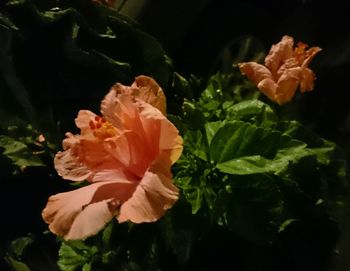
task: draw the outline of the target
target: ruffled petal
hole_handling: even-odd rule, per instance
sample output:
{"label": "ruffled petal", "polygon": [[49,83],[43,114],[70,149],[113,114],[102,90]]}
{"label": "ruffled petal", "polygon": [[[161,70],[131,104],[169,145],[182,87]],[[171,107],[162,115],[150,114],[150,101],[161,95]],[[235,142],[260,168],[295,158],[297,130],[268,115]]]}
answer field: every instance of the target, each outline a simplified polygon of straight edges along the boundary
{"label": "ruffled petal", "polygon": [[86,165],[82,163],[74,153],[73,148],[62,152],[58,152],[55,156],[54,160],[54,164],[55,168],[59,175],[65,179],[68,179],[74,181],[82,181],[86,179],[90,176],[91,172],[91,171]]}
{"label": "ruffled petal", "polygon": [[272,45],[272,46],[269,53],[266,57],[265,59],[265,63],[266,67],[270,70],[274,78],[276,78],[276,75],[279,68],[283,63],[286,60],[292,57],[293,55],[293,49],[294,41],[292,37],[286,35],[284,36],[283,36],[280,42],[276,44]]}
{"label": "ruffled petal", "polygon": [[151,105],[141,100],[137,99],[135,103],[123,104],[123,95],[119,95],[121,99],[117,98],[115,102],[121,104],[120,107],[125,106],[133,107],[136,111],[134,115],[123,115],[123,125],[125,132],[116,137],[105,140],[105,149],[116,159],[128,168],[128,170],[141,177],[154,159],[163,151],[167,151],[171,153],[172,161],[175,162],[181,154],[182,150],[182,140],[176,127],[157,109]]}
{"label": "ruffled petal", "polygon": [[300,87],[300,91],[303,93],[307,91],[312,91],[314,87],[314,81],[316,78],[316,77],[312,70],[308,68],[301,68],[301,74]]}
{"label": "ruffled petal", "polygon": [[272,75],[268,68],[267,68],[263,65],[259,64],[255,62],[245,62],[247,63],[242,63],[238,64],[240,69],[241,73],[247,76],[249,80],[253,81],[257,86],[261,81],[265,79],[269,79],[273,80]]}
{"label": "ruffled petal", "polygon": [[301,66],[306,68],[307,67],[308,67],[310,63],[316,54],[322,50],[320,47],[312,47],[306,51],[306,54],[307,56]]}
{"label": "ruffled petal", "polygon": [[127,130],[133,130],[141,124],[139,122],[137,108],[133,100],[132,96],[125,94],[117,94],[114,88],[104,98],[101,104],[101,111],[103,115],[107,120],[109,122],[120,131]]}
{"label": "ruffled petal", "polygon": [[162,217],[167,209],[171,208],[178,198],[178,188],[174,186],[171,180],[170,166],[171,162],[166,153],[162,153],[146,173],[130,199],[125,202],[120,208],[120,212],[117,218],[120,223],[124,222],[128,220],[135,223],[152,222],[157,220]]}
{"label": "ruffled petal", "polygon": [[103,140],[102,142],[95,140],[88,140],[79,136],[74,136],[70,134],[66,134],[69,136],[65,139],[63,144],[65,151],[56,153],[54,161],[55,168],[59,175],[66,179],[74,181],[81,181],[86,179],[93,182],[92,177],[95,173],[104,169],[120,169],[122,165],[105,149]]}
{"label": "ruffled petal", "polygon": [[154,79],[150,77],[142,75],[141,75],[137,77],[136,77],[134,82],[131,87],[137,88],[139,90],[137,94],[133,94],[134,97],[140,99],[158,109],[162,114],[166,115],[166,98],[164,93],[162,89]]}
{"label": "ruffled petal", "polygon": [[75,120],[76,126],[81,130],[81,134],[83,135],[92,133],[91,132],[91,129],[89,124],[91,120],[93,120],[96,116],[97,115],[88,110],[80,110],[76,119]]}
{"label": "ruffled petal", "polygon": [[112,87],[110,92],[113,92],[115,97],[121,94],[125,94],[131,96],[133,100],[139,99],[145,102],[150,104],[154,107],[161,111],[165,116],[166,112],[166,98],[164,93],[162,89],[154,79],[147,76],[141,75],[136,77],[134,81],[131,86],[127,86],[117,83]]}

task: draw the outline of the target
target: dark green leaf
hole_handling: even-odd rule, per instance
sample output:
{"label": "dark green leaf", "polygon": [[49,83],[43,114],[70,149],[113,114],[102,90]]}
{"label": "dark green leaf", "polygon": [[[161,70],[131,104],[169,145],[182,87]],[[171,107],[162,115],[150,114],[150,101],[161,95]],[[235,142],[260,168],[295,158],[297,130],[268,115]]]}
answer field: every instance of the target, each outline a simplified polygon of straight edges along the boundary
{"label": "dark green leaf", "polygon": [[187,126],[191,129],[197,130],[203,128],[205,123],[205,118],[201,111],[192,103],[187,100],[185,100],[183,105],[183,109],[184,121],[189,125]]}
{"label": "dark green leaf", "polygon": [[11,251],[18,257],[22,256],[24,249],[33,242],[33,239],[30,237],[21,237],[23,238],[19,238],[11,242]]}
{"label": "dark green leaf", "polygon": [[31,271],[27,265],[19,261],[14,259],[13,257],[9,256],[7,257],[6,258],[6,259],[11,267],[16,271]]}
{"label": "dark green leaf", "polygon": [[249,123],[238,121],[231,121],[233,122],[228,122],[221,126],[213,138],[210,145],[210,149],[211,159],[219,163],[231,160],[236,158],[254,155],[259,155],[268,158],[273,157],[278,149],[286,146],[291,141],[290,137],[283,136],[280,132],[255,126]]}
{"label": "dark green leaf", "polygon": [[277,121],[277,117],[272,109],[266,104],[258,100],[246,100],[248,101],[243,101],[234,105],[230,106],[226,111],[228,115],[228,119],[242,120],[252,122],[258,126],[262,126],[266,128],[273,126],[275,126]]}
{"label": "dark green leaf", "polygon": [[242,176],[239,178],[233,178],[229,181],[231,188],[229,193],[224,191],[219,194],[219,197],[223,197],[227,200],[219,200],[218,203],[221,201],[226,202],[226,206],[222,210],[228,227],[232,229],[240,235],[250,240],[268,240],[276,231],[278,225],[279,225],[284,206],[281,194],[274,178],[261,174],[255,174],[257,175]]}
{"label": "dark green leaf", "polygon": [[90,247],[86,245],[81,241],[70,241],[68,242],[63,242],[59,251],[59,257],[58,264],[59,268],[63,271],[71,271],[80,270],[81,268],[85,268],[85,270],[90,270],[87,268],[91,268],[91,263],[95,254],[99,251],[95,245]]}
{"label": "dark green leaf", "polygon": [[8,158],[16,165],[22,168],[24,168],[30,166],[44,166],[44,164],[33,152],[27,145],[8,136],[2,135],[0,135],[0,148],[3,148],[4,150],[2,153]]}

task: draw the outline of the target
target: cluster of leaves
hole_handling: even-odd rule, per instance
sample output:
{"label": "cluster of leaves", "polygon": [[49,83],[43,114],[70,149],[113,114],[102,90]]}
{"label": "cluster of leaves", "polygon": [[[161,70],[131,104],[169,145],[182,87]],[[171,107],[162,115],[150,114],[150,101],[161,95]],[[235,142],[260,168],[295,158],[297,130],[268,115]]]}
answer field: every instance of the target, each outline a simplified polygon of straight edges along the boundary
{"label": "cluster of leaves", "polygon": [[284,114],[275,110],[266,103],[254,98],[255,92],[243,86],[233,71],[231,75],[214,75],[198,99],[184,102],[184,113],[180,120],[184,141],[184,153],[175,167],[175,181],[186,199],[192,205],[192,214],[208,216],[208,224],[222,226],[250,240],[271,241],[292,222],[296,222],[315,215],[326,215],[336,199],[335,195],[346,186],[344,161],[336,158],[336,147],[334,143],[321,138],[295,120],[284,119]]}
{"label": "cluster of leaves", "polygon": [[[61,1],[49,0],[7,0],[0,3],[0,102],[1,134],[6,135],[7,130],[17,126],[28,134],[32,131],[38,131],[30,141],[34,142],[39,134],[44,134],[47,140],[58,146],[65,132],[72,129],[73,122],[68,120],[74,119],[79,108],[89,108],[98,112],[98,103],[112,85],[117,82],[128,84],[132,82],[135,76],[142,74],[154,77],[164,89],[173,88],[175,75],[172,70],[171,62],[160,45],[153,37],[142,31],[134,21],[120,14],[115,10],[89,0]],[[38,159],[34,155],[32,162],[28,156],[26,161],[15,161],[14,152],[30,152],[19,141],[26,144],[19,136],[13,138],[15,144],[15,148],[8,137],[2,137],[0,147],[8,146],[1,152],[19,166],[28,166],[39,165]],[[174,95],[169,95],[169,99],[174,99]]]}

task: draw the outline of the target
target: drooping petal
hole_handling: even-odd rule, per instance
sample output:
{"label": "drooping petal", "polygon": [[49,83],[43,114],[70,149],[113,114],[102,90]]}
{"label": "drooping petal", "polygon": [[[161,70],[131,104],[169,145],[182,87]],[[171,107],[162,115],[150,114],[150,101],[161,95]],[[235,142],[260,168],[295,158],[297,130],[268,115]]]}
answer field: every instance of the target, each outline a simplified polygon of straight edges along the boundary
{"label": "drooping petal", "polygon": [[[82,233],[75,236],[70,235],[72,225],[79,214],[84,212],[91,215],[91,207],[87,208],[88,205],[97,189],[105,183],[96,183],[70,192],[60,193],[50,197],[46,206],[42,213],[44,221],[49,224],[49,229],[54,233],[65,238],[66,240],[71,239],[81,239],[86,238],[89,234],[92,235],[96,233],[113,217],[113,213],[109,212],[107,202],[95,206],[99,209],[94,213],[98,216],[102,216],[98,220],[98,224],[95,224],[96,220],[96,216],[91,224],[83,225],[79,225],[75,224],[75,227],[90,227],[90,230],[84,229],[79,232]],[[72,231],[77,232],[78,230],[75,229]]]}
{"label": "drooping petal", "polygon": [[245,74],[248,78],[248,79],[252,81],[257,85],[263,80],[266,79],[271,79],[272,81],[272,75],[268,68],[267,68],[263,65],[259,64],[255,62],[248,62],[244,63],[239,63],[239,68],[242,74]]}
{"label": "drooping petal", "polygon": [[277,72],[279,68],[283,63],[286,60],[292,57],[293,55],[293,49],[294,41],[292,37],[286,35],[284,36],[283,36],[280,42],[272,46],[269,53],[266,57],[265,60],[265,64],[267,68],[271,71],[273,77],[276,78]]}
{"label": "drooping petal", "polygon": [[269,78],[265,78],[267,79],[262,80],[258,85],[259,90],[271,100],[274,101],[276,101],[276,96],[277,86],[276,82]]}
{"label": "drooping petal", "polygon": [[178,198],[178,188],[175,187],[171,180],[170,166],[171,162],[166,153],[162,153],[158,158],[151,166],[149,170],[145,174],[143,178],[130,199],[125,202],[120,208],[120,212],[117,218],[120,223],[127,221],[130,221],[135,223],[152,222],[157,220],[162,217],[167,209],[171,208]]}
{"label": "drooping petal", "polygon": [[279,104],[281,105],[286,103],[290,101],[294,96],[299,84],[300,80],[300,67],[295,67],[297,68],[288,69],[284,72],[277,83],[278,87],[277,86],[275,101]]}
{"label": "drooping petal", "polygon": [[307,91],[312,91],[314,87],[314,81],[316,78],[316,77],[312,70],[308,68],[301,68],[301,72],[300,87],[300,91],[303,93]]}
{"label": "drooping petal", "polygon": [[115,204],[113,199],[108,199],[93,204],[87,205],[85,208],[83,205],[83,211],[78,214],[75,218],[70,227],[69,231],[63,236],[65,240],[82,240],[87,238],[98,233],[102,229],[103,229],[108,222],[114,217],[114,211],[111,211],[110,206],[114,206]]}
{"label": "drooping petal", "polygon": [[130,197],[135,189],[135,185],[122,179],[119,183],[117,179],[115,182],[98,182],[70,192],[60,193],[50,197],[46,206],[42,213],[43,218],[49,225],[49,229],[54,233],[62,237],[67,240],[78,239],[84,239],[95,234],[103,228],[116,214],[120,205]]}

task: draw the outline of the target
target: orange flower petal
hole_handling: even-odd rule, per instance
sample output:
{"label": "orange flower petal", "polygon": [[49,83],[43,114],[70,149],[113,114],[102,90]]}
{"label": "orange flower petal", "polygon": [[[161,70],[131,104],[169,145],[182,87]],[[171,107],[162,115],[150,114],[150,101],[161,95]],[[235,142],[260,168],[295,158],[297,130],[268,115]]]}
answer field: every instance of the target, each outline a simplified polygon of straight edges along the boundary
{"label": "orange flower petal", "polygon": [[276,82],[269,78],[266,78],[259,83],[257,87],[258,87],[261,92],[267,96],[270,100],[275,101],[276,97],[276,93],[278,85],[277,86]]}
{"label": "orange flower petal", "polygon": [[136,87],[140,90],[139,91],[138,95],[134,98],[138,98],[148,103],[162,112],[162,114],[166,115],[166,98],[164,93],[162,89],[155,80],[150,77],[142,75],[136,77],[134,82],[131,87]]}
{"label": "orange flower petal", "polygon": [[275,100],[279,105],[289,102],[294,96],[299,84],[300,78],[300,67],[295,67],[297,68],[288,69],[284,72],[277,83],[278,87],[277,87]]}
{"label": "orange flower petal", "polygon": [[248,78],[248,79],[252,81],[257,85],[263,80],[266,79],[271,79],[272,81],[272,75],[268,68],[263,65],[259,64],[255,62],[247,62],[245,63],[241,63],[239,64],[239,68],[242,74],[245,74]]}
{"label": "orange flower petal", "polygon": [[[156,151],[158,153],[164,151],[170,151],[172,163],[174,163],[180,156],[182,152],[182,144],[183,142],[178,130],[170,121],[157,110],[156,110],[150,105],[141,101],[138,104],[140,112],[141,120],[143,128],[145,132],[146,138],[149,145],[155,145],[152,151]],[[153,144],[157,141],[157,145]]]}
{"label": "orange flower petal", "polygon": [[312,91],[314,87],[314,81],[316,78],[316,77],[312,70],[308,68],[302,68],[301,71],[300,90],[303,93],[307,91]]}
{"label": "orange flower petal", "polygon": [[171,162],[169,158],[167,159],[167,154],[162,154],[154,163],[146,173],[130,199],[128,200],[121,206],[118,218],[119,223],[130,221],[135,223],[152,222],[157,220],[162,217],[167,209],[171,208],[178,198],[178,189],[173,184],[171,180],[170,166]]}
{"label": "orange flower petal", "polygon": [[88,110],[80,110],[76,119],[75,120],[76,125],[79,129],[80,127],[81,133],[82,135],[91,133],[90,121],[94,119],[96,116],[97,115]]}
{"label": "orange flower petal", "polygon": [[304,67],[308,67],[311,61],[317,53],[321,51],[322,49],[319,47],[311,47],[311,48],[307,50],[305,54],[306,54],[306,57],[304,61],[301,66]]}
{"label": "orange flower petal", "polygon": [[101,182],[92,184],[70,192],[60,193],[50,197],[46,206],[42,213],[43,218],[49,225],[49,229],[54,233],[62,237],[66,240],[84,239],[95,234],[99,231],[117,214],[120,204],[128,198],[129,198],[135,189],[135,185],[131,183],[126,183],[122,179],[121,183],[115,182]]}
{"label": "orange flower petal", "polygon": [[166,98],[164,93],[162,89],[155,80],[147,76],[141,75],[137,77],[136,76],[135,80],[131,86],[126,86],[119,83],[115,84],[111,89],[110,92],[114,92],[114,97],[115,97],[121,94],[126,94],[132,97],[134,101],[137,99],[139,99],[151,105],[161,111],[163,115],[166,115]]}
{"label": "orange flower petal", "polygon": [[[102,202],[94,207],[87,207],[97,189],[100,186],[104,183],[97,183],[70,192],[60,193],[50,197],[46,206],[42,213],[43,219],[49,224],[49,229],[54,233],[65,238],[66,240],[73,239],[83,239],[98,232],[113,216],[113,215],[108,208],[107,202]],[[93,219],[87,223],[78,225],[75,222],[74,227],[78,227],[78,229],[71,228],[73,224],[79,214],[82,214],[83,218],[86,215]],[[98,212],[96,212],[96,208],[98,208]],[[95,213],[90,211],[95,210]],[[73,236],[70,232],[73,231]]]}
{"label": "orange flower petal", "polygon": [[283,36],[280,42],[272,46],[269,53],[266,57],[265,60],[265,64],[267,68],[271,71],[273,77],[276,78],[276,75],[279,68],[285,60],[292,57],[293,55],[293,47],[294,41],[292,37],[286,35],[284,36]]}
{"label": "orange flower petal", "polygon": [[68,179],[74,181],[82,181],[86,179],[90,176],[91,172],[91,170],[84,164],[80,162],[78,158],[74,155],[72,154],[72,150],[66,150],[68,151],[58,152],[55,157],[54,162],[55,168],[59,175],[65,179]]}

